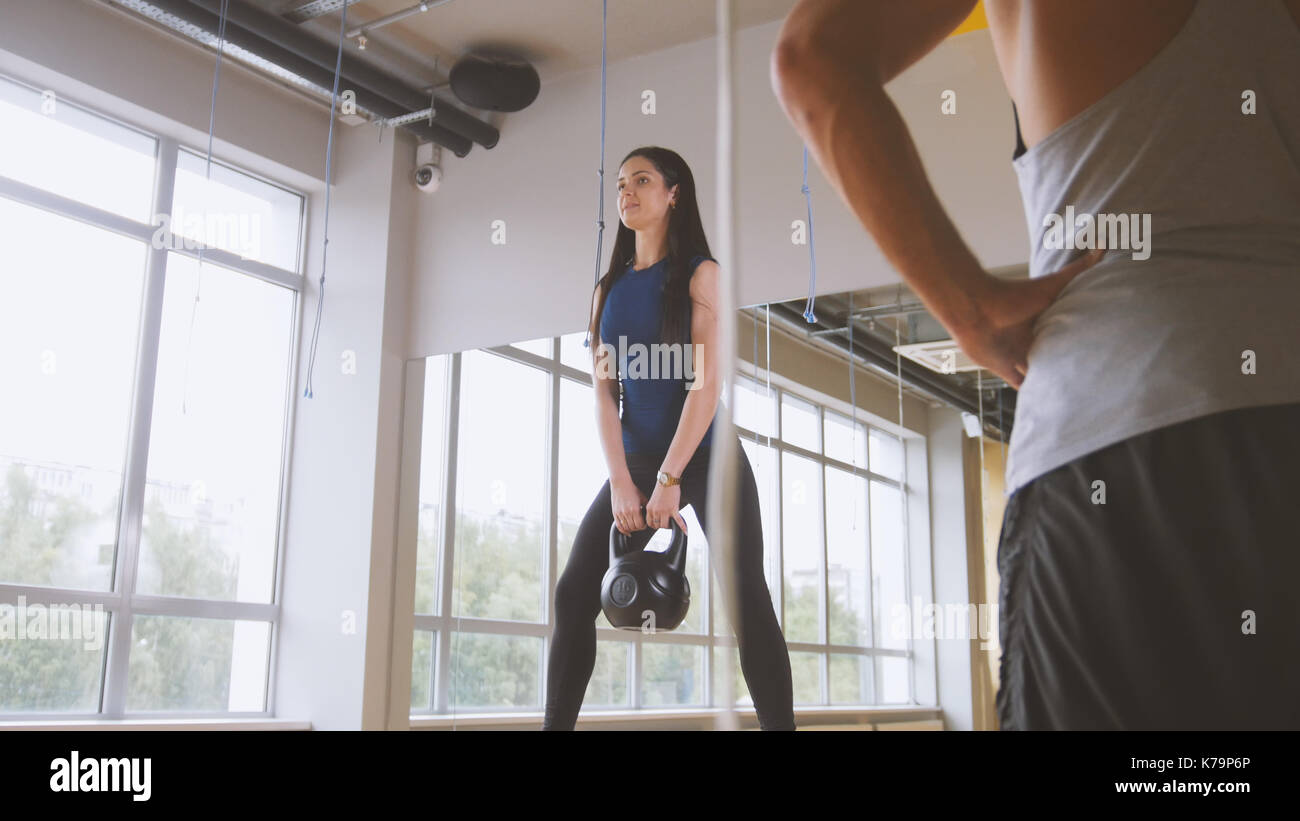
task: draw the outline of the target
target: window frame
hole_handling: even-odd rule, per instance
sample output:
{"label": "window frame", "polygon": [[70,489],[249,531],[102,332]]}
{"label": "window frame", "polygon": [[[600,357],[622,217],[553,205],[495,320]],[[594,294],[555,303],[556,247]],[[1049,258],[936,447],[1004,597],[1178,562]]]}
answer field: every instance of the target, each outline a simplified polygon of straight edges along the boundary
{"label": "window frame", "polygon": [[[811,460],[820,472],[822,519],[825,530],[827,497],[826,469],[833,467],[865,481],[868,616],[871,620],[871,646],[834,644],[829,641],[828,537],[822,539],[818,573],[822,592],[818,642],[786,642],[789,652],[817,653],[820,673],[820,701],[816,704],[797,704],[796,708],[890,707],[874,702],[883,688],[883,673],[877,657],[902,657],[908,661],[908,705],[916,705],[917,656],[913,637],[908,638],[906,650],[878,648],[878,630],[872,611],[871,481],[895,488],[902,498],[904,585],[911,592],[913,568],[907,497],[908,439],[871,420],[870,415],[810,389],[792,388],[769,380],[774,410],[774,434],[769,437],[735,423],[737,437],[773,450],[777,498],[771,526],[774,544],[764,544],[768,557],[775,545],[775,591],[768,585],[782,630],[786,624],[784,588],[784,536],[781,524],[781,466],[785,451]],[[541,582],[545,587],[543,618],[540,623],[452,616],[449,611],[454,577],[455,512],[461,365],[462,351],[407,361],[404,437],[408,448],[430,432],[423,430],[426,362],[436,356],[446,357],[442,430],[441,495],[442,519],[439,523],[437,613],[414,613],[411,656],[417,634],[428,634],[432,649],[425,692],[429,694],[428,707],[409,709],[410,719],[449,715],[536,714],[539,705],[477,707],[453,710],[448,707],[452,632],[531,637],[541,639],[537,675],[540,707],[546,705],[546,668],[553,625],[555,586],[558,576],[558,508],[560,401],[562,378],[593,388],[591,373],[561,362],[563,336],[549,337],[551,352],[549,358],[510,344],[475,350],[541,370],[549,380],[549,441],[546,446],[549,498],[544,508],[549,519],[542,530],[548,535]],[[714,651],[738,647],[733,632],[718,633],[713,581],[692,602],[705,604],[701,633],[660,632],[650,636],[597,625],[597,642],[620,641],[630,646],[626,705],[584,705],[584,711],[618,713],[665,709],[720,708],[722,658]],[[646,644],[703,648],[702,704],[654,706],[643,705],[643,653]],[[897,479],[854,464],[826,455],[825,429],[828,413],[862,425],[868,437],[874,432],[900,441],[901,478]],[[872,690],[862,702],[831,703],[830,675],[832,657],[872,659]],[[781,439],[781,404],[786,394],[816,408],[821,453],[812,451]],[[402,481],[416,484],[401,495],[415,505],[398,513],[404,520],[419,516],[419,483],[423,448],[417,444],[412,464],[404,466]],[[747,382],[761,395],[767,393],[751,364],[741,362],[723,407],[730,408],[740,383]],[[418,525],[403,522],[398,529],[414,538]],[[712,579],[711,555],[703,556],[705,578]]]}
{"label": "window frame", "polygon": [[[143,242],[147,245],[131,389],[131,401],[116,528],[111,588],[105,592],[0,581],[0,601],[16,602],[21,595],[28,604],[71,604],[104,608],[106,639],[96,711],[0,711],[0,721],[164,719],[270,717],[274,714],[276,672],[273,664],[278,646],[288,501],[304,302],[307,223],[311,205],[311,195],[213,154],[212,162],[299,197],[296,272],[242,257],[218,248],[203,248],[204,261],[290,290],[292,324],[284,395],[285,411],[281,437],[272,599],[265,603],[135,594],[145,494],[168,256],[172,253],[198,260],[200,243],[187,239],[180,248],[153,247],[152,239],[159,225],[140,222],[0,174],[0,197]],[[132,626],[136,615],[269,623],[262,710],[254,711],[202,710],[126,710]],[[154,172],[149,217],[171,212],[181,148],[206,158],[208,150],[166,134],[144,129],[60,92],[59,104],[155,140]],[[14,76],[0,73],[0,80],[41,93],[41,89]]]}

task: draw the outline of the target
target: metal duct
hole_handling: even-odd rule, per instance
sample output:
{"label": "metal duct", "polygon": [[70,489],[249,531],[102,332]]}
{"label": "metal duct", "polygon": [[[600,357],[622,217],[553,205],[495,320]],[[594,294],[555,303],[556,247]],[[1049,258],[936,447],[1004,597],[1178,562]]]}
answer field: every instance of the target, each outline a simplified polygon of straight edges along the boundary
{"label": "metal duct", "polygon": [[[232,22],[318,66],[329,70],[332,76],[337,60],[337,47],[323,42],[303,32],[296,26],[248,4],[243,0],[228,0],[227,23]],[[344,52],[340,74],[352,85],[365,87],[405,108],[404,114],[429,108],[430,100],[422,91],[408,86]],[[434,124],[451,130],[487,148],[495,147],[499,139],[499,131],[491,125],[439,101],[433,116]],[[221,0],[189,0],[191,4],[201,7],[216,15],[220,12]]]}
{"label": "metal duct", "polygon": [[[902,381],[908,387],[931,396],[949,406],[979,416],[979,397],[973,392],[956,387],[952,382],[903,357],[900,364],[891,346],[870,333],[854,333],[852,354],[855,358],[889,378],[897,379],[901,368]],[[800,333],[807,334],[809,329],[820,330],[827,326],[819,320],[816,325],[809,325],[802,312],[802,302],[798,308],[784,303],[773,303],[770,307],[773,322],[778,322]],[[1003,419],[989,418],[988,411],[989,403],[986,396],[984,425],[986,430],[992,430],[1000,441],[1008,441],[1014,423],[1015,391],[1006,388],[1007,394],[1003,398]],[[819,337],[822,341],[848,352],[847,334],[831,337]]]}
{"label": "metal duct", "polygon": [[[320,87],[327,96],[333,88],[333,71],[324,69],[236,25],[227,19],[225,34],[228,43],[252,54],[264,61],[278,66]],[[185,0],[148,0],[147,3],[123,3],[128,7],[146,14],[142,7],[152,6],[212,35],[214,41],[219,27],[219,18]],[[471,142],[461,135],[438,126],[431,126],[423,120],[402,125],[423,140],[435,142],[463,157],[473,148]],[[385,117],[395,117],[408,113],[397,104],[366,89],[356,88],[357,106]]]}

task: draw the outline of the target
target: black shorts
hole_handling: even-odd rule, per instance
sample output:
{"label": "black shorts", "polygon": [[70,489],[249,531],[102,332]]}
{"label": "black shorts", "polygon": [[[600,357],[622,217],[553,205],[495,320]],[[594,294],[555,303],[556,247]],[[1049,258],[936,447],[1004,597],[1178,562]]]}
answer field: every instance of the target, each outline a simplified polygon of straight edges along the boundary
{"label": "black shorts", "polygon": [[1300,729],[1300,403],[1240,409],[1204,416],[1133,437],[1081,457],[1028,482],[1008,500],[999,541],[999,629],[1002,652],[997,707],[1001,729]]}

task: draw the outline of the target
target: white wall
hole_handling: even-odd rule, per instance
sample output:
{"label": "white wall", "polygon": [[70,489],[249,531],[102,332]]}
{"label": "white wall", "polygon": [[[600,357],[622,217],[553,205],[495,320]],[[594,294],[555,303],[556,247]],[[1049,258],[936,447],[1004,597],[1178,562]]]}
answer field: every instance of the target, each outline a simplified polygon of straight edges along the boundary
{"label": "white wall", "polygon": [[415,171],[415,139],[401,133],[399,147],[391,157],[388,177],[392,180],[389,208],[387,283],[384,292],[378,411],[375,430],[376,456],[373,472],[374,511],[370,547],[370,628],[367,632],[365,688],[363,696],[363,729],[403,729],[409,724],[409,675],[401,678],[396,689],[405,699],[397,705],[387,703],[394,688],[391,676],[395,656],[403,667],[409,667],[412,651],[411,619],[413,615],[414,565],[408,569],[410,597],[398,597],[397,511],[403,450],[402,430],[410,267],[414,240],[417,190],[409,182]]}
{"label": "white wall", "polygon": [[[412,300],[410,356],[425,356],[570,332],[584,327],[594,278],[600,137],[600,68],[563,77],[543,87],[532,107],[506,117],[498,147],[445,161],[441,191],[421,198]],[[951,38],[888,87],[909,126],[938,194],[981,262],[990,268],[1027,261],[1028,240],[1019,193],[1010,160],[1015,141],[1011,105],[998,73],[987,30]],[[769,84],[769,59],[780,21],[739,31],[736,84],[738,305],[806,297],[809,277],[808,248],[790,243],[790,222],[807,218],[802,186],[802,142],[781,111]],[[607,265],[619,221],[615,195],[619,161],[633,147],[657,143],[680,152],[694,171],[707,236],[716,239],[715,164],[715,43],[708,31],[707,39],[608,66],[604,233],[601,271]],[[818,294],[876,286],[899,281],[859,223],[810,160]],[[949,87],[957,92],[957,115],[940,114],[940,93]],[[489,242],[492,221],[505,220],[508,242],[503,246]],[[657,92],[657,114],[641,114],[641,93],[647,88]]]}
{"label": "white wall", "polygon": [[[137,126],[158,132],[168,132],[206,152],[216,54],[193,42],[153,33],[114,6],[92,0],[0,0],[0,48],[10,53],[8,68],[30,82],[48,82],[59,94],[91,106],[111,101],[117,116]],[[214,154],[261,173],[275,172],[283,183],[301,187],[323,178],[328,117],[318,106],[256,74],[238,67],[228,54],[223,58],[215,117]]]}
{"label": "white wall", "polygon": [[[945,407],[929,412],[929,469],[931,548],[933,555],[933,601],[941,614],[971,601],[968,578],[966,498],[962,443],[965,433],[960,411]],[[938,664],[938,703],[943,709],[945,730],[972,730],[974,725],[971,668],[971,643],[967,640],[942,635],[933,642]],[[936,617],[935,629],[942,632],[944,622]]]}
{"label": "white wall", "polygon": [[[313,398],[297,398],[287,541],[285,553],[276,703],[277,717],[310,719],[318,729],[362,729],[363,691],[377,690],[378,710],[382,712],[388,671],[377,672],[366,663],[376,643],[387,651],[384,580],[393,546],[397,444],[388,432],[397,428],[401,388],[391,354],[402,326],[384,319],[406,272],[389,263],[395,164],[414,153],[413,144],[387,130],[382,145],[370,129],[336,129],[324,310],[313,377]],[[309,293],[304,308],[299,378],[305,380],[309,343],[315,317],[322,243],[323,203],[317,197],[309,240]],[[348,353],[355,357],[355,374],[342,367]],[[348,618],[355,621],[355,632],[344,632]],[[382,683],[366,679],[381,674]]]}

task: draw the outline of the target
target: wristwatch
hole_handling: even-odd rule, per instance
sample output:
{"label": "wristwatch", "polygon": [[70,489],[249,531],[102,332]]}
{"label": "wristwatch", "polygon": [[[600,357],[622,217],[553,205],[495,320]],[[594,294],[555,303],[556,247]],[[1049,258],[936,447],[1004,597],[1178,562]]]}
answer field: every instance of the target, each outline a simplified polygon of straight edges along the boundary
{"label": "wristwatch", "polygon": [[667,487],[677,485],[680,483],[680,477],[674,477],[662,470],[657,473],[657,482],[661,485]]}

